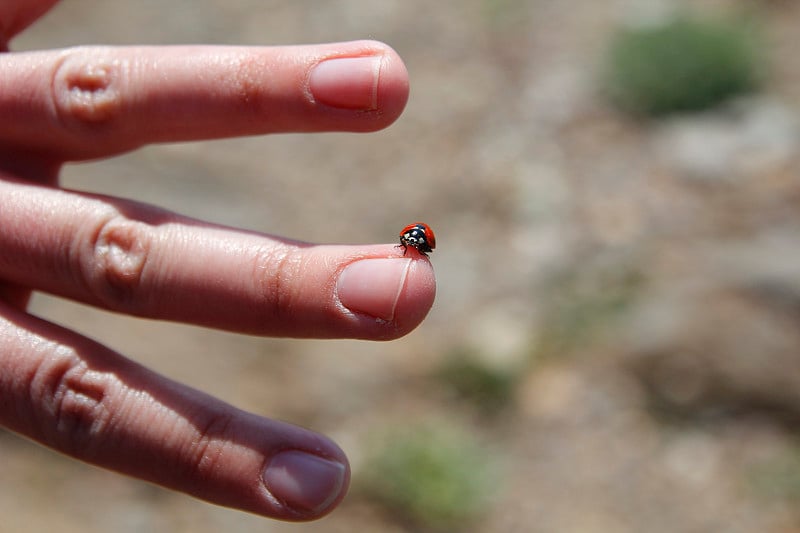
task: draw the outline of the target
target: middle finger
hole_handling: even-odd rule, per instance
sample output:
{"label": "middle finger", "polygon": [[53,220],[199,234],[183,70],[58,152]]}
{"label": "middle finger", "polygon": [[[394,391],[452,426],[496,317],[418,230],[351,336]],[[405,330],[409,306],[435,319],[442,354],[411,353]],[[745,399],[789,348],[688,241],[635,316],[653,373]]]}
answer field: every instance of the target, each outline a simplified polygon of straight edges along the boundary
{"label": "middle finger", "polygon": [[423,320],[434,300],[435,283],[430,263],[420,257],[403,256],[395,245],[351,246],[315,246],[207,224],[135,202],[0,179],[0,278],[14,285],[38,289],[116,311],[160,319],[173,320],[250,333],[299,337],[343,337],[373,339],[396,338],[409,332]]}

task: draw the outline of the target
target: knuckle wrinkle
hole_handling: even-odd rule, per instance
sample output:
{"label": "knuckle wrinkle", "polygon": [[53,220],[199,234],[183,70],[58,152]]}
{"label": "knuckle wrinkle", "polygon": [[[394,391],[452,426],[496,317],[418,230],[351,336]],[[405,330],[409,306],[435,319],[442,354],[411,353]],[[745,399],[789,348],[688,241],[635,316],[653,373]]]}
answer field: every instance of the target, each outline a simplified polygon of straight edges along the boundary
{"label": "knuckle wrinkle", "polygon": [[93,52],[79,48],[73,50],[60,60],[54,74],[53,85],[53,99],[58,117],[67,125],[78,124],[84,126],[95,126],[111,122],[119,114],[122,105],[120,92],[121,62],[97,52]]}
{"label": "knuckle wrinkle", "polygon": [[149,253],[149,240],[147,236],[147,232],[141,223],[115,218],[106,223],[97,234],[94,246],[94,258],[93,265],[97,270],[98,280],[101,293],[101,297],[106,296],[118,303],[127,304],[134,300],[134,296],[139,288]]}

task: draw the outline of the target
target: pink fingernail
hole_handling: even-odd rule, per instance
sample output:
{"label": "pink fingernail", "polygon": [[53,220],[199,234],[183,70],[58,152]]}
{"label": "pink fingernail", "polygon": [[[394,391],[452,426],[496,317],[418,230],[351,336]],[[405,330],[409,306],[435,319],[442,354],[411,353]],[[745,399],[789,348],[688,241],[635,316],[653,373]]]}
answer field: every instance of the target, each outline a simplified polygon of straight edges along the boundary
{"label": "pink fingernail", "polygon": [[395,308],[402,290],[405,285],[412,259],[398,258],[378,258],[361,260],[350,264],[340,274],[337,285],[337,294],[340,301],[343,305],[352,311],[369,315],[389,321],[394,318]]}
{"label": "pink fingernail", "polygon": [[294,510],[306,514],[317,514],[326,510],[340,496],[343,489],[346,475],[346,467],[341,463],[304,452],[292,450],[280,453],[271,459],[263,475],[265,483],[270,492]]}
{"label": "pink fingernail", "polygon": [[367,56],[363,57],[336,58],[325,60],[315,66],[309,78],[309,88],[316,101],[335,107],[350,109],[372,110],[377,108],[378,102],[378,86],[382,61],[381,56]]}

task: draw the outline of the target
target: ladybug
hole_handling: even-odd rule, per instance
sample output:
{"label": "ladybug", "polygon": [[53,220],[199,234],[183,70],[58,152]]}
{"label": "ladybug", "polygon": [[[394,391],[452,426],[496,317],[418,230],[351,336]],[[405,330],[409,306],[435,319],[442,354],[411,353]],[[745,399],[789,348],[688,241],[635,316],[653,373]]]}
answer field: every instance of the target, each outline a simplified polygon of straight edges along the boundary
{"label": "ladybug", "polygon": [[421,254],[425,256],[434,249],[436,245],[435,236],[432,230],[427,224],[421,222],[417,222],[408,225],[402,229],[399,234],[400,240],[400,246],[404,248],[404,256],[409,246],[414,248]]}

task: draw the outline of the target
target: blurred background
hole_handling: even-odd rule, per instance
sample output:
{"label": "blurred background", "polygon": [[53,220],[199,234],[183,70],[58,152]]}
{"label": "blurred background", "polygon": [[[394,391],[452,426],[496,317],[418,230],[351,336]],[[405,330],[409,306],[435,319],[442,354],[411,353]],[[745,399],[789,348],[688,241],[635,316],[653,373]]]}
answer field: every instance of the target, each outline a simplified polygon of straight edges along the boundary
{"label": "blurred background", "polygon": [[31,311],[89,335],[150,367],[250,411],[312,428],[332,436],[352,458],[352,491],[338,510],[320,522],[298,525],[275,522],[208,504],[72,461],[6,432],[0,432],[0,531],[182,531],[747,532],[800,531],[800,62],[800,2],[792,0],[577,0],[311,1],[143,0],[139,2],[67,0],[12,44],[19,50],[86,44],[291,44],[374,38],[397,49],[410,71],[411,98],[398,123],[377,134],[288,135],[149,147],[113,160],[70,166],[63,182],[70,187],[131,197],[206,220],[313,242],[390,243],[407,222],[423,219],[436,230],[437,301],[427,320],[411,335],[389,343],[263,339],[117,316],[38,294]]}

